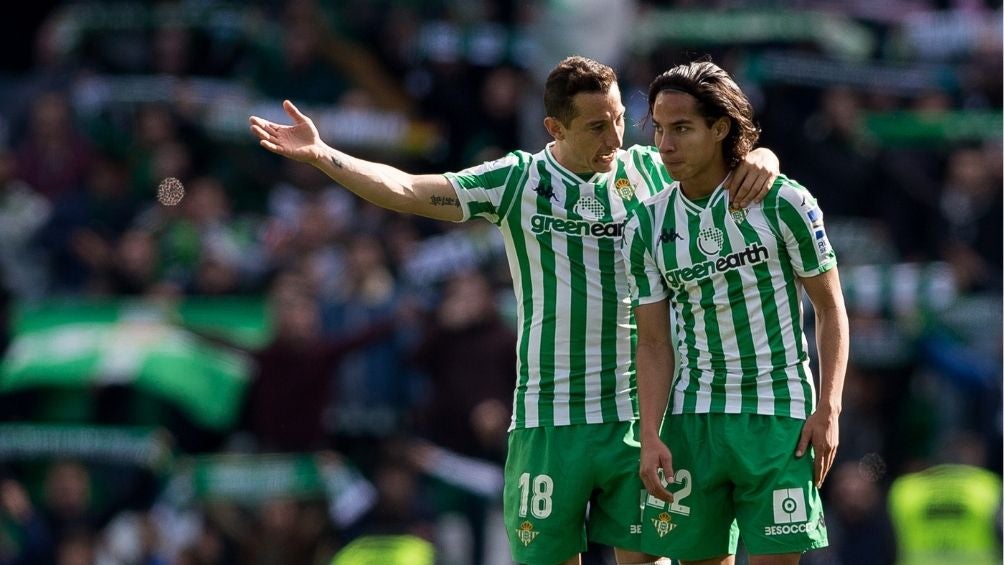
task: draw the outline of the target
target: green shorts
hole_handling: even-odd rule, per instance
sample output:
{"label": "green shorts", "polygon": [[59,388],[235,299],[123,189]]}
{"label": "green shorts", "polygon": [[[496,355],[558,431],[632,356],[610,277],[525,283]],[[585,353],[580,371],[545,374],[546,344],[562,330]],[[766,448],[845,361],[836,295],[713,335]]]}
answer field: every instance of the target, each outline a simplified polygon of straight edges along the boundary
{"label": "green shorts", "polygon": [[673,455],[674,483],[668,486],[675,499],[671,504],[648,496],[644,511],[642,548],[647,552],[683,560],[702,560],[735,553],[740,533],[750,555],[798,553],[828,545],[820,494],[812,483],[813,457],[811,449],[805,457],[795,458],[794,453],[804,421],[790,418],[749,414],[686,414],[667,416],[661,436]]}
{"label": "green shorts", "polygon": [[638,474],[640,452],[635,428],[630,421],[609,423],[516,429],[510,433],[508,457],[506,462],[504,496],[504,520],[514,561],[531,565],[551,565],[562,562],[587,549],[587,540],[610,546],[639,551],[640,525],[644,489]]}

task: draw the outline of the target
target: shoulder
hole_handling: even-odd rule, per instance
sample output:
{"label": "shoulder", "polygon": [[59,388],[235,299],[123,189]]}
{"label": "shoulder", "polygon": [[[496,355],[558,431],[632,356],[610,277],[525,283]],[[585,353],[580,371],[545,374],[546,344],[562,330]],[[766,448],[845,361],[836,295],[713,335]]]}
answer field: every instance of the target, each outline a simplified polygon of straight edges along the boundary
{"label": "shoulder", "polygon": [[499,158],[468,167],[455,174],[461,175],[470,174],[481,174],[526,167],[530,163],[538,158],[542,158],[542,154],[533,154],[520,150],[514,150]]}
{"label": "shoulder", "polygon": [[815,204],[815,200],[810,192],[802,185],[793,179],[782,174],[779,175],[763,200],[764,208],[810,207]]}
{"label": "shoulder", "polygon": [[661,158],[657,149],[651,146],[645,146],[636,144],[620,151],[620,155],[622,160],[629,164],[635,164],[643,166],[647,168],[655,165],[662,166]]}

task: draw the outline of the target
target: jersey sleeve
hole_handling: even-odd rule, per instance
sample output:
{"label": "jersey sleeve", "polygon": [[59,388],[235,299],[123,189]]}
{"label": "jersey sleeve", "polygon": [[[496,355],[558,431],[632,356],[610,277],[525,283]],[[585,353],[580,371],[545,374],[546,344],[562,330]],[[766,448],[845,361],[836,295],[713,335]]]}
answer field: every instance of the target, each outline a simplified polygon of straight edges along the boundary
{"label": "jersey sleeve", "polygon": [[625,261],[628,274],[630,294],[633,305],[645,304],[657,302],[668,297],[669,292],[664,279],[652,252],[652,247],[643,234],[652,232],[644,228],[651,227],[650,218],[645,208],[638,208],[628,218],[625,224],[623,237],[621,241],[621,251]]}
{"label": "jersey sleeve", "polygon": [[457,172],[445,173],[445,176],[453,186],[458,198],[463,215],[461,221],[466,221],[476,216],[482,217],[495,224],[500,224],[513,200],[513,193],[518,185],[521,176],[525,174],[529,160],[529,154],[520,151],[516,151],[496,160],[483,163]]}
{"label": "jersey sleeve", "polygon": [[801,277],[812,277],[823,273],[833,268],[837,264],[835,252],[829,242],[825,230],[822,212],[816,200],[806,188],[781,176],[778,181],[782,183],[777,193],[777,206],[776,211],[777,223],[795,273]]}

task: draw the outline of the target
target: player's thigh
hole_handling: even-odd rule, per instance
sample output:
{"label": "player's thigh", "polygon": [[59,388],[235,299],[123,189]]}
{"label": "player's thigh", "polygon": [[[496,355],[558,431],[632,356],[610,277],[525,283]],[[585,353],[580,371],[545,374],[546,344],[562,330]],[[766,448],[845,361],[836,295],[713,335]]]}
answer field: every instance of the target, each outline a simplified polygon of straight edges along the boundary
{"label": "player's thigh", "polygon": [[562,562],[587,548],[585,528],[585,516],[592,485],[591,468],[580,465],[581,457],[578,453],[585,450],[573,429],[580,426],[563,426],[512,430],[510,434],[508,455],[506,463],[503,501],[504,519],[513,558],[516,562],[532,565],[549,565]]}
{"label": "player's thigh", "polygon": [[814,455],[811,449],[802,458],[796,458],[794,452],[804,421],[785,417],[753,415],[737,415],[732,417],[728,432],[735,440],[736,473],[735,506],[741,533],[748,551],[752,555],[764,555],[798,553],[826,546],[828,542],[820,494],[812,481]]}
{"label": "player's thigh", "polygon": [[589,440],[594,446],[589,455],[590,461],[583,461],[582,465],[591,465],[595,470],[595,482],[589,511],[588,536],[591,541],[619,549],[640,552],[642,515],[645,491],[638,472],[639,468],[640,448],[637,425],[631,421],[590,425]]}
{"label": "player's thigh", "polygon": [[706,414],[667,415],[662,432],[663,440],[673,454],[674,482],[666,486],[674,495],[674,502],[667,503],[650,496],[646,498],[642,528],[642,549],[652,554],[666,556],[681,560],[696,561],[716,558],[735,553],[739,541],[732,501],[732,486],[728,480],[730,465],[728,458],[722,456],[722,448],[718,443],[716,423]]}

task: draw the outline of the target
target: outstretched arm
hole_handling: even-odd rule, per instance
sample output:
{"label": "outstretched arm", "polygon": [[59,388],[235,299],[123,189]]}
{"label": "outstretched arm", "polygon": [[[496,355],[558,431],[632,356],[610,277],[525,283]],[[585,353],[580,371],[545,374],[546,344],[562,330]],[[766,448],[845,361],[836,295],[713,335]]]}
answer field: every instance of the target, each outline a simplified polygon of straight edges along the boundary
{"label": "outstretched arm", "polygon": [[285,100],[282,106],[294,122],[289,125],[278,124],[255,116],[249,117],[250,128],[262,147],[281,156],[312,165],[357,195],[378,206],[395,211],[411,213],[439,220],[458,221],[463,217],[458,198],[452,184],[442,175],[411,175],[388,165],[358,159],[333,148],[322,141],[312,120],[297,109],[290,100]]}
{"label": "outstretched arm", "polygon": [[674,496],[663,486],[658,473],[661,468],[667,481],[672,483],[674,474],[671,452],[661,439],[660,432],[667,405],[674,366],[674,358],[670,343],[668,301],[664,299],[655,303],[640,305],[634,309],[638,335],[636,357],[641,439],[640,476],[648,492],[661,500],[672,501]]}
{"label": "outstretched arm", "polygon": [[848,321],[837,271],[836,267],[824,273],[811,278],[803,278],[802,282],[812,303],[816,318],[816,337],[819,360],[820,384],[820,398],[815,412],[807,418],[796,450],[796,456],[802,457],[810,443],[815,450],[814,475],[813,479],[818,488],[822,485],[835,459],[839,440],[839,417],[842,407],[842,392],[848,357],[848,346],[849,338]]}

